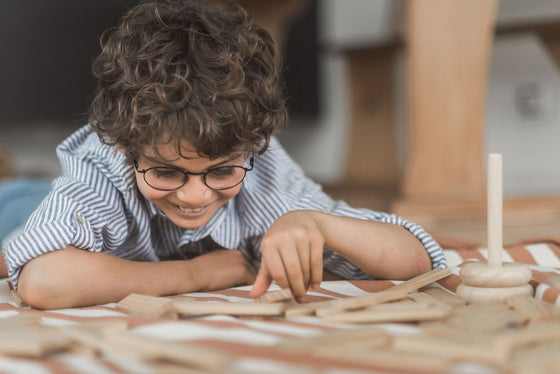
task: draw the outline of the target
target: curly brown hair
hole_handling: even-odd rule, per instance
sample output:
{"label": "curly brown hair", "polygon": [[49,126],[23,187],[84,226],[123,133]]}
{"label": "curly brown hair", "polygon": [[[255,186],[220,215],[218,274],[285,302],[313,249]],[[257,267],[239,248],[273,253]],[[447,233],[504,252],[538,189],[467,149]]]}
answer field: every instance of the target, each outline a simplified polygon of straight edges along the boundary
{"label": "curly brown hair", "polygon": [[278,53],[271,37],[266,30],[253,23],[252,17],[234,1],[170,0],[142,1],[123,15],[117,26],[106,31],[101,38],[101,53],[93,62],[92,70],[98,81],[98,87],[90,108],[89,123],[104,143],[117,147],[132,159],[144,154],[144,148],[151,147],[158,155],[157,146],[163,144],[173,144],[181,156],[181,140],[187,140],[200,155],[212,159],[226,156],[236,151],[264,153],[271,138],[288,118],[279,78],[280,63]]}

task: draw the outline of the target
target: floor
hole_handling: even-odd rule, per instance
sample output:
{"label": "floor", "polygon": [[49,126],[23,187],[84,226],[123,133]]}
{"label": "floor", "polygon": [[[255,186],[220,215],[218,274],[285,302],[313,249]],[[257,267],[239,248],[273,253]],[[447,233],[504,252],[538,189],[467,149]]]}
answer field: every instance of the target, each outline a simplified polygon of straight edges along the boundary
{"label": "floor", "polygon": [[16,123],[11,125],[3,124],[0,127],[0,147],[4,149],[9,156],[13,168],[16,175],[20,176],[37,177],[53,177],[59,174],[60,170],[55,150],[56,146],[71,133],[81,125],[77,124],[48,122],[34,122],[23,125]]}

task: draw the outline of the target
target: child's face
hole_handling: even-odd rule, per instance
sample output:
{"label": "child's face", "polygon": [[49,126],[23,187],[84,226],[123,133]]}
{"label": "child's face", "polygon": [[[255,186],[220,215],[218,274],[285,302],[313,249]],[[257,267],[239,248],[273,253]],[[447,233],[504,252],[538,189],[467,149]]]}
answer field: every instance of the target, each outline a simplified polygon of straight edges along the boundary
{"label": "child's face", "polygon": [[[241,184],[231,188],[222,190],[213,190],[206,185],[201,175],[189,175],[185,184],[178,189],[171,191],[164,191],[156,189],[147,184],[143,173],[136,171],[136,178],[138,187],[143,196],[162,210],[174,224],[182,228],[189,229],[201,227],[208,222],[217,210],[233,197],[237,195],[241,188]],[[154,167],[169,167],[192,173],[201,173],[217,167],[226,166],[243,166],[245,159],[244,155],[240,153],[227,157],[212,160],[200,157],[189,143],[183,142],[182,156],[178,155],[174,146],[170,145],[163,145],[158,148],[160,154],[166,161],[155,161],[150,158],[156,156],[147,149],[147,157],[142,157],[137,160],[139,170],[144,170]]]}

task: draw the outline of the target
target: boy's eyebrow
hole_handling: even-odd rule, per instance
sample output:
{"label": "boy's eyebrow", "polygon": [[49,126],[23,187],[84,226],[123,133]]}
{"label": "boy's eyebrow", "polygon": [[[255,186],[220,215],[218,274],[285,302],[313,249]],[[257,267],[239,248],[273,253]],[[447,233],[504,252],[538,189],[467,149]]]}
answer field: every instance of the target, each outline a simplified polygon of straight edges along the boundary
{"label": "boy's eyebrow", "polygon": [[[182,168],[172,164],[168,161],[161,159],[153,157],[144,156],[144,158],[150,162],[156,163],[166,167],[187,171]],[[241,157],[241,155],[232,155],[222,161],[205,168],[207,170],[222,166],[228,166],[226,165]],[[188,160],[193,158],[185,157],[180,157]]]}

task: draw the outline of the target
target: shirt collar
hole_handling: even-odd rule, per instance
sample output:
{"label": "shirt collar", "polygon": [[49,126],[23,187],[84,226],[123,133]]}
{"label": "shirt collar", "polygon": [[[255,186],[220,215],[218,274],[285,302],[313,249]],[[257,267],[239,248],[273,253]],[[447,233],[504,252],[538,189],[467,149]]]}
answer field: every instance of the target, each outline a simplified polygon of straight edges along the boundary
{"label": "shirt collar", "polygon": [[194,229],[185,229],[179,241],[179,246],[185,245],[191,242],[199,241],[210,235],[214,241],[223,248],[230,249],[235,249],[239,246],[241,235],[241,229],[235,208],[235,197],[220,208],[204,226]]}

